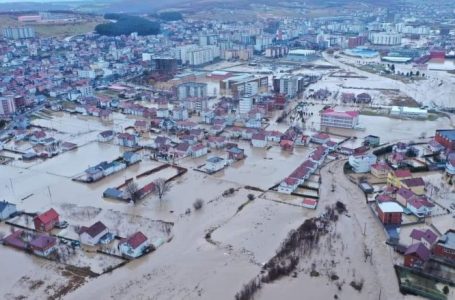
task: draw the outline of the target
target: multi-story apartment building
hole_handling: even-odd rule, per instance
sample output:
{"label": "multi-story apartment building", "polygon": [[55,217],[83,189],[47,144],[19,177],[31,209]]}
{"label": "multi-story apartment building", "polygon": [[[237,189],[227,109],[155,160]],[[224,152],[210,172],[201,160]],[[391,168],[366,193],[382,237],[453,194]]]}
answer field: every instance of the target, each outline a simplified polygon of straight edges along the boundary
{"label": "multi-story apartment building", "polygon": [[335,111],[332,109],[327,109],[321,113],[321,127],[328,127],[347,128],[351,129],[356,127],[359,123],[359,113],[356,111]]}
{"label": "multi-story apartment building", "polygon": [[401,45],[402,39],[401,34],[388,32],[371,32],[369,36],[369,39],[371,43],[375,45],[379,45],[396,46]]}
{"label": "multi-story apartment building", "polygon": [[0,98],[0,115],[10,115],[15,113],[16,109],[15,102],[13,97],[4,97]]}
{"label": "multi-story apartment building", "polygon": [[3,28],[3,36],[8,39],[19,39],[34,38],[35,36],[35,31],[33,27],[5,27],[7,28]]}
{"label": "multi-story apartment building", "polygon": [[179,101],[181,101],[185,100],[190,97],[196,98],[200,98],[207,97],[207,84],[205,83],[189,82],[188,83],[184,83],[177,86],[177,97]]}

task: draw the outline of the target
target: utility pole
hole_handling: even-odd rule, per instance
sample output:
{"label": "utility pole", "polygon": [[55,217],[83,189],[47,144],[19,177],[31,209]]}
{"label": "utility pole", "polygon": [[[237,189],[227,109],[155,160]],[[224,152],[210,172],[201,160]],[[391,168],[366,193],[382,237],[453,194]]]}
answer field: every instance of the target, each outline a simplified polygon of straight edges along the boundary
{"label": "utility pole", "polygon": [[48,186],[48,189],[49,197],[52,205],[52,196],[50,188],[50,186]]}
{"label": "utility pole", "polygon": [[12,178],[8,179],[10,180],[10,184],[12,193],[14,198],[16,198],[15,191],[14,190]]}

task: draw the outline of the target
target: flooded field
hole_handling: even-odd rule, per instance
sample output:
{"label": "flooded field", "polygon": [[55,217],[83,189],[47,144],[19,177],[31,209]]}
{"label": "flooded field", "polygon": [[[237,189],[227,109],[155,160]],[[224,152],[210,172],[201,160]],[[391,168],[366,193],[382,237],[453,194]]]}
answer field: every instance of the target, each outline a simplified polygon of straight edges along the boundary
{"label": "flooded field", "polygon": [[[364,203],[364,196],[341,173],[343,161],[330,162],[302,188],[297,192],[320,198],[316,211],[301,207],[303,198],[267,190],[278,183],[304,161],[315,145],[296,147],[292,153],[283,151],[277,143],[270,143],[268,148],[254,148],[247,141],[235,141],[245,151],[246,159],[231,164],[221,171],[212,175],[194,171],[196,167],[203,165],[208,157],[218,155],[226,158],[226,150],[213,150],[207,155],[196,159],[189,157],[175,161],[178,166],[188,168],[188,172],[172,181],[170,189],[161,199],[152,194],[135,204],[102,198],[103,193],[107,188],[120,186],[127,180],[164,164],[149,159],[144,151],[140,151],[143,161],[92,184],[75,182],[70,179],[102,161],[110,161],[122,155],[126,149],[115,145],[95,142],[98,133],[107,129],[122,131],[134,124],[135,119],[115,112],[112,122],[102,122],[96,118],[62,113],[52,113],[52,119],[34,119],[33,125],[46,127],[55,137],[78,144],[79,148],[46,160],[37,160],[30,163],[18,160],[0,169],[0,198],[16,203],[19,209],[29,212],[41,212],[53,207],[72,225],[60,234],[77,239],[76,226],[86,226],[100,220],[122,237],[139,230],[143,231],[152,242],[162,245],[158,250],[109,274],[94,278],[83,278],[84,286],[75,286],[65,299],[89,299],[103,295],[102,299],[148,298],[159,299],[231,299],[243,285],[260,273],[262,264],[274,256],[288,233],[308,219],[322,214],[326,206],[341,200],[348,206],[348,214],[341,216],[329,235],[311,256],[302,259],[297,276],[284,278],[278,283],[267,284],[258,295],[258,299],[292,298],[304,289],[315,299],[332,299],[336,293],[341,299],[362,299],[377,298],[380,288],[384,299],[413,299],[399,293],[392,266],[397,258],[383,244],[385,237],[383,230]],[[3,298],[12,299],[21,296],[16,291],[19,287],[42,298],[52,296],[59,287],[64,286],[74,279],[59,275],[65,271],[57,264],[34,257],[7,247],[0,247],[0,256],[13,271],[0,285]],[[380,136],[383,143],[419,137],[423,131],[431,137],[436,129],[452,127],[449,118],[439,118],[434,121],[399,120],[385,117],[360,115],[360,123],[366,130],[329,129],[331,140],[339,142],[348,137],[355,137],[342,145],[346,147],[359,147],[365,136],[371,134]],[[312,136],[319,128],[319,112],[326,103],[311,101],[308,111],[312,116],[306,116],[305,133]],[[137,185],[142,186],[158,178],[169,178],[177,174],[176,168],[166,168],[156,173],[136,179]],[[279,124],[274,121],[282,112],[274,112],[267,130],[279,130],[283,133],[291,124],[287,120]],[[452,214],[432,219],[436,227],[453,226]],[[375,262],[363,261],[363,247],[375,248]],[[365,280],[364,290],[360,293],[348,285],[351,280]],[[329,78],[314,87],[332,86],[345,81],[339,78]],[[375,84],[373,79],[350,78],[349,85]],[[223,64],[218,67],[238,71],[250,69],[244,65]],[[219,95],[217,82],[209,82],[208,95]],[[92,261],[95,271],[103,270],[107,265],[96,258]],[[320,276],[316,278],[307,275],[315,263]],[[146,134],[141,143],[148,144],[158,134]],[[50,288],[44,285],[33,290],[33,282],[49,282]],[[336,283],[330,278],[332,269],[341,279]],[[371,92],[378,102],[383,102],[383,94]],[[1,224],[0,231],[6,234],[11,230],[9,226]],[[194,206],[195,200],[203,200],[201,209]],[[440,178],[431,175],[429,180],[437,183]],[[17,144],[20,150],[26,150],[28,145]],[[339,105],[337,109],[359,109]],[[265,191],[251,190],[245,186],[255,187]],[[249,194],[253,194],[256,200],[248,201]],[[311,70],[324,75],[328,71]],[[80,256],[73,260],[85,262]],[[210,126],[200,125],[206,130]],[[314,289],[316,285],[324,288]]]}
{"label": "flooded field", "polygon": [[47,160],[35,166],[31,167],[31,170],[39,171],[65,177],[73,177],[83,172],[88,168],[96,165],[103,161],[111,161],[121,156],[126,149],[118,146],[104,143],[93,142],[74,150],[61,154],[54,158]]}

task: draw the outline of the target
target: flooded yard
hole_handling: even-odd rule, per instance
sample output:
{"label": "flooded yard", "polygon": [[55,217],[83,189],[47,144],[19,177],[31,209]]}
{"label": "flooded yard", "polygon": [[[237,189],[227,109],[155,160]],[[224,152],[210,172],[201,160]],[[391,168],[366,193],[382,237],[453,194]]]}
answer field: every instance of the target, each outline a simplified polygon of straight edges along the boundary
{"label": "flooded yard", "polygon": [[96,142],[92,142],[75,150],[63,153],[54,158],[46,160],[43,162],[31,168],[33,170],[50,173],[59,176],[67,177],[69,178],[81,173],[88,168],[96,165],[103,161],[111,161],[121,156],[126,149],[116,145]]}

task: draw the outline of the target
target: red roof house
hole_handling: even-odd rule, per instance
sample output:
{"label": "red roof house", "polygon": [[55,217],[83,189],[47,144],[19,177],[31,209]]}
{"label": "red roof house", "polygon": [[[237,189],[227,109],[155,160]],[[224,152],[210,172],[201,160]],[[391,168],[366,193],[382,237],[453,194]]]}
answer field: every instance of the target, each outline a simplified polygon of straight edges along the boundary
{"label": "red roof house", "polygon": [[36,230],[39,231],[51,231],[54,227],[57,222],[59,222],[59,216],[57,212],[52,208],[47,211],[43,213],[36,216],[33,221],[34,221],[34,225]]}

